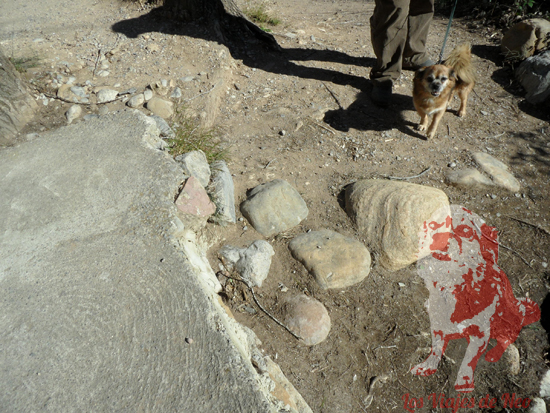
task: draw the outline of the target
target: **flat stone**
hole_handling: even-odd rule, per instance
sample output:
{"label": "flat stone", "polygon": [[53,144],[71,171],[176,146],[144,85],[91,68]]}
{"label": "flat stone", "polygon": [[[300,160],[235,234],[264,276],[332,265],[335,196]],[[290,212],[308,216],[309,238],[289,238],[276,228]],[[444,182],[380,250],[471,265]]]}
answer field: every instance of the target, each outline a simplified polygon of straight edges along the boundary
{"label": "flat stone", "polygon": [[370,250],[378,254],[378,262],[388,270],[397,270],[406,267],[429,253],[419,251],[420,232],[425,221],[429,219],[433,213],[441,208],[449,208],[449,202],[445,193],[439,189],[415,184],[385,180],[372,180],[359,180],[349,186],[346,192],[346,210],[348,214],[355,223]]}
{"label": "flat stone", "polygon": [[234,196],[234,184],[229,170],[225,161],[222,160],[211,163],[211,167],[212,177],[210,185],[208,187],[208,192],[216,206],[216,213],[210,217],[210,221],[222,225],[232,224],[236,223],[235,205]]}
{"label": "flat stone", "polygon": [[297,236],[289,243],[289,248],[294,258],[300,261],[315,278],[318,284],[324,289],[333,288],[345,288],[361,282],[370,273],[371,258],[370,253],[366,247],[360,242],[330,230],[323,230],[311,232]]}
{"label": "flat stone", "polygon": [[503,359],[507,362],[508,366],[508,370],[511,375],[519,375],[521,366],[520,363],[520,356],[518,348],[514,344],[510,344],[503,354]]}
{"label": "flat stone", "polygon": [[245,280],[253,286],[261,287],[268,275],[271,264],[271,258],[275,253],[273,248],[266,240],[256,240],[251,245],[246,248],[240,248],[227,245],[222,248],[218,253],[225,267],[230,271],[235,271]]}
{"label": "flat stone", "polygon": [[489,175],[490,175],[495,185],[502,187],[510,191],[515,192],[519,191],[521,186],[517,180],[508,170],[508,166],[498,160],[491,155],[481,152],[473,153],[473,158],[483,171]]}
{"label": "flat stone", "polygon": [[446,174],[446,178],[448,182],[454,185],[459,186],[469,186],[473,187],[478,186],[492,186],[494,185],[493,181],[484,175],[480,173],[477,169],[470,168],[462,170],[451,171]]}
{"label": "flat stone", "polygon": [[283,310],[285,314],[285,323],[290,330],[302,338],[306,345],[311,346],[318,344],[325,340],[330,332],[331,322],[328,312],[323,304],[317,300],[302,294],[290,298],[286,300]]}
{"label": "flat stone", "polygon": [[[172,138],[176,137],[174,132],[167,122],[162,118],[161,117],[156,115],[155,115],[150,116],[154,119],[160,132],[160,136],[164,138]],[[201,185],[202,183],[205,188],[206,184],[205,186],[201,180]]]}
{"label": "flat stone", "polygon": [[256,187],[249,192],[248,197],[240,206],[241,211],[255,229],[263,235],[267,237],[274,235],[292,228],[299,224],[302,220],[306,218],[309,212],[307,206],[297,190],[284,180],[278,179],[260,185]]}
{"label": "flat stone", "polygon": [[169,101],[156,97],[154,97],[147,101],[146,107],[152,112],[156,115],[166,119],[170,118],[174,114],[173,107],[173,103]]}
{"label": "flat stone", "polygon": [[193,176],[198,179],[202,186],[206,188],[210,182],[211,170],[206,157],[203,151],[197,150],[198,151],[193,151],[177,156],[175,159],[180,165],[186,175]]}
{"label": "flat stone", "polygon": [[214,204],[210,199],[205,189],[195,177],[191,176],[187,180],[181,192],[176,201],[176,206],[179,211],[183,213],[206,218],[213,214],[217,210]]}

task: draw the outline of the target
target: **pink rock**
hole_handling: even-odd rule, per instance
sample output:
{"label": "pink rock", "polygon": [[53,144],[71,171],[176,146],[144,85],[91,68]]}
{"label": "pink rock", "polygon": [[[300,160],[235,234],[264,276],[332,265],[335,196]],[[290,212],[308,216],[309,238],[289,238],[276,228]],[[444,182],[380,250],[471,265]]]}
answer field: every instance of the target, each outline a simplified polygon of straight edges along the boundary
{"label": "pink rock", "polygon": [[176,201],[176,205],[179,211],[188,214],[200,217],[208,217],[216,212],[216,206],[210,199],[206,191],[195,177],[192,176],[187,179],[182,191]]}
{"label": "pink rock", "polygon": [[331,321],[327,311],[323,304],[319,301],[302,294],[288,299],[285,306],[285,322],[289,329],[301,337],[306,345],[311,346],[318,344],[325,340],[329,333],[331,326]]}

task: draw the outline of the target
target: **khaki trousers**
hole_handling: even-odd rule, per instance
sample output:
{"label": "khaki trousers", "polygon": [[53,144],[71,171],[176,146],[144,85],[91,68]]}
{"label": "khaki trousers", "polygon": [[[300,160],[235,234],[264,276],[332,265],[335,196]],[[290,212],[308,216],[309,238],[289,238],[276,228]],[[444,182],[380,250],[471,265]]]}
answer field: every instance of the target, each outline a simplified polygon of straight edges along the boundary
{"label": "khaki trousers", "polygon": [[377,61],[371,71],[370,79],[387,80],[395,80],[400,76],[403,65],[412,66],[424,63],[428,58],[425,49],[430,24],[432,20],[434,11],[434,0],[375,0],[375,8],[370,20],[371,30],[371,39]]}

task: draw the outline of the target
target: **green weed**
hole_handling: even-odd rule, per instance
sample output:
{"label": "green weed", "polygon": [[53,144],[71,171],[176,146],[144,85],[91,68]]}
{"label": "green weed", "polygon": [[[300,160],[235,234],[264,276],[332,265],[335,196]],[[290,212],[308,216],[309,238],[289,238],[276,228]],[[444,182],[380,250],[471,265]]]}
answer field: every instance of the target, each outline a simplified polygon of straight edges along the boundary
{"label": "green weed", "polygon": [[[251,20],[256,23],[261,24],[268,24],[274,26],[280,24],[280,20],[269,15],[266,10],[265,4],[255,4],[246,6],[243,11],[246,16]],[[267,31],[270,29],[261,28],[265,31]]]}
{"label": "green weed", "polygon": [[38,66],[40,60],[37,56],[33,56],[31,57],[26,57],[18,58],[10,57],[9,59],[17,71],[21,73],[25,73],[28,69],[33,68]]}
{"label": "green weed", "polygon": [[218,128],[202,128],[197,121],[187,115],[185,108],[180,108],[176,113],[172,128],[175,134],[174,138],[167,140],[170,154],[174,157],[195,150],[203,150],[209,163],[219,160],[228,160],[229,156],[227,149],[222,148],[221,143],[218,137]]}

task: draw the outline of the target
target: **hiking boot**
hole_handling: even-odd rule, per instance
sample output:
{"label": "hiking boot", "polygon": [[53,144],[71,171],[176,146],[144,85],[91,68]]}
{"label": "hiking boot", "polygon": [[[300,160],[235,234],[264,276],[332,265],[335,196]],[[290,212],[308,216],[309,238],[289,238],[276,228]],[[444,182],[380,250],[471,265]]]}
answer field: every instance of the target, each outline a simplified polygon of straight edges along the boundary
{"label": "hiking boot", "polygon": [[392,87],[393,85],[391,80],[377,80],[375,79],[372,81],[373,87],[371,95],[371,99],[377,106],[385,107],[389,105],[391,101],[392,97]]}

